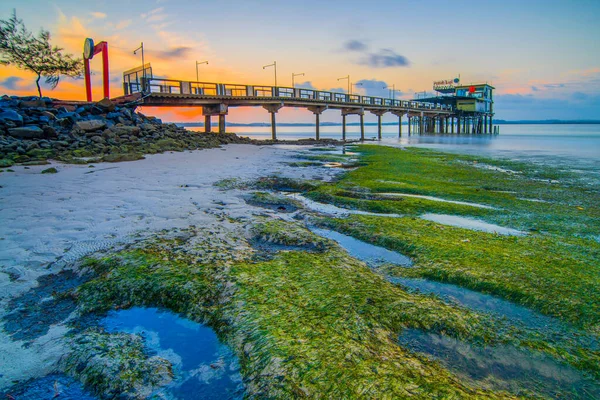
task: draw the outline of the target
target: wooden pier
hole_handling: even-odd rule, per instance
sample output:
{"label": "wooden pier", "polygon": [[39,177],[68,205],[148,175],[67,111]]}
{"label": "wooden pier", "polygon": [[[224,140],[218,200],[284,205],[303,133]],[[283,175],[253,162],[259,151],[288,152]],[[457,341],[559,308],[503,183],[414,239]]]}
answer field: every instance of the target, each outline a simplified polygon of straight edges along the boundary
{"label": "wooden pier", "polygon": [[297,107],[306,109],[314,114],[316,123],[315,138],[320,139],[320,116],[323,111],[330,109],[339,110],[342,117],[342,140],[346,140],[346,115],[358,115],[360,120],[361,141],[365,139],[364,116],[366,111],[378,116],[378,139],[382,139],[382,116],[388,112],[398,117],[398,136],[402,137],[402,119],[405,115],[408,119],[407,134],[426,133],[454,133],[455,122],[460,133],[461,124],[452,106],[428,102],[399,100],[354,94],[331,92],[299,88],[185,81],[124,75],[124,96],[114,100],[121,102],[134,102],[142,106],[163,107],[202,107],[202,112],[205,117],[205,132],[211,132],[211,117],[218,116],[219,132],[225,133],[225,120],[230,107],[243,107],[252,106],[261,107],[271,114],[272,139],[277,141],[276,114],[283,107]]}

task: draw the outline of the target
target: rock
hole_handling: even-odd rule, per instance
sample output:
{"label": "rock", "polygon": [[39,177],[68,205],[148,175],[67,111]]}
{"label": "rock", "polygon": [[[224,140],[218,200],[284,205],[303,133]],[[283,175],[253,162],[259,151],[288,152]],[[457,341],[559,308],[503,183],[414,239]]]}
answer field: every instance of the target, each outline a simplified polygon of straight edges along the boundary
{"label": "rock", "polygon": [[26,101],[21,101],[19,105],[22,108],[45,108],[46,106],[46,102],[42,99],[38,99]]}
{"label": "rock", "polygon": [[45,126],[44,125],[43,130],[45,137],[50,138],[55,138],[57,135],[56,129],[51,126]]}
{"label": "rock", "polygon": [[103,156],[102,161],[107,162],[114,162],[131,161],[140,160],[146,158],[141,155],[141,154],[134,153],[131,153],[127,154],[108,154]]}
{"label": "rock", "polygon": [[116,106],[110,99],[106,98],[104,98],[104,99],[96,103],[96,106],[106,111],[111,112],[115,110]]}
{"label": "rock", "polygon": [[79,121],[74,124],[81,130],[85,132],[90,132],[98,130],[103,129],[106,127],[106,122],[101,120],[91,120],[87,121]]}
{"label": "rock", "polygon": [[103,144],[105,143],[105,139],[101,136],[94,136],[90,139],[94,142],[99,144]]}
{"label": "rock", "polygon": [[13,122],[17,125],[19,126],[23,125],[23,118],[20,114],[13,110],[8,109],[0,113],[0,121],[9,121]]}
{"label": "rock", "polygon": [[41,174],[53,174],[58,172],[58,170],[56,168],[52,167],[47,169],[46,169],[42,171],[41,170]]}
{"label": "rock", "polygon": [[40,138],[44,137],[44,131],[40,127],[31,125],[32,126],[27,126],[14,128],[10,128],[8,131],[10,136],[21,138]]}
{"label": "rock", "polygon": [[0,159],[0,168],[3,168],[10,167],[15,163],[10,159]]}
{"label": "rock", "polygon": [[140,132],[140,128],[135,126],[118,125],[111,128],[111,132],[112,130],[116,135],[121,136],[131,136],[135,135],[137,136]]}

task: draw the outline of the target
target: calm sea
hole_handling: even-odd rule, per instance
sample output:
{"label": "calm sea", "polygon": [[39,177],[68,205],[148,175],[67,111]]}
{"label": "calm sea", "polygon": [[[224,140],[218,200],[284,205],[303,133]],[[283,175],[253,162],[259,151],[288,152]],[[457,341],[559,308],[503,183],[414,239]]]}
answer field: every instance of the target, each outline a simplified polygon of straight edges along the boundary
{"label": "calm sea", "polygon": [[[500,135],[418,135],[408,136],[407,127],[403,125],[403,137],[398,139],[398,126],[384,125],[382,144],[394,146],[410,146],[431,148],[446,151],[505,158],[557,166],[562,169],[580,172],[587,175],[595,181],[600,181],[600,125],[500,125]],[[278,139],[293,139],[314,138],[315,127],[290,127],[282,126],[277,129]],[[227,131],[257,139],[268,139],[272,136],[269,127],[227,127]],[[341,126],[323,126],[320,131],[322,138],[330,138],[341,139]],[[347,139],[360,139],[360,131],[358,126],[347,126]],[[377,126],[365,126],[365,138],[372,139],[377,137]],[[195,131],[203,128],[187,128]]]}

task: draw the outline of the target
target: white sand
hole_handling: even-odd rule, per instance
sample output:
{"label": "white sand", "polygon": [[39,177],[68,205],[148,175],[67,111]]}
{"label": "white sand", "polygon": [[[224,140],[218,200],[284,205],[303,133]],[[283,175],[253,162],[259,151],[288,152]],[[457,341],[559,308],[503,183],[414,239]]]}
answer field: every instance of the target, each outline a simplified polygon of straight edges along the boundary
{"label": "white sand", "polygon": [[[244,217],[258,210],[249,206],[238,196],[239,191],[221,191],[213,185],[216,181],[227,178],[251,179],[276,174],[289,177],[313,179],[321,177],[328,179],[341,172],[337,169],[288,167],[285,163],[291,160],[291,156],[307,147],[291,146],[271,146],[229,145],[224,148],[188,152],[151,155],[144,160],[112,164],[101,163],[90,169],[87,165],[53,165],[60,171],[56,174],[39,174],[50,166],[14,167],[15,173],[5,172],[0,174],[0,277],[0,315],[6,314],[9,299],[34,287],[39,276],[59,271],[69,263],[87,254],[145,237],[159,230],[192,225],[202,226],[215,222],[215,217],[226,211],[231,217]],[[54,326],[47,335],[36,340],[29,349],[24,349],[21,342],[15,342],[0,330],[0,389],[9,386],[13,380],[43,375],[61,353],[61,338],[66,330],[61,326]],[[15,282],[10,281],[9,272],[20,276]]]}

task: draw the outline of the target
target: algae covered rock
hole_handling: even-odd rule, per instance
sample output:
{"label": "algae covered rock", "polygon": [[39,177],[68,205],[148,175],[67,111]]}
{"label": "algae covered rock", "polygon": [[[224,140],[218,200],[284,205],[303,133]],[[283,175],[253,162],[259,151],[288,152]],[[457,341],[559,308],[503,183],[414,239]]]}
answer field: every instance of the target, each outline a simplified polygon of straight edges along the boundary
{"label": "algae covered rock", "polygon": [[54,174],[58,172],[58,170],[56,168],[53,167],[46,169],[40,172],[43,174]]}
{"label": "algae covered rock", "polygon": [[78,379],[89,389],[101,398],[143,399],[148,397],[158,388],[171,382],[173,378],[172,366],[169,361],[157,356],[148,356],[142,338],[138,335],[123,333],[108,333],[101,330],[90,329],[82,334],[76,336],[70,341],[71,351],[61,360],[61,366],[64,372]]}
{"label": "algae covered rock", "polygon": [[265,243],[284,246],[305,248],[305,250],[322,251],[327,249],[331,243],[328,240],[314,234],[303,226],[295,223],[274,219],[267,219],[265,218],[250,226],[249,233],[253,240]]}

